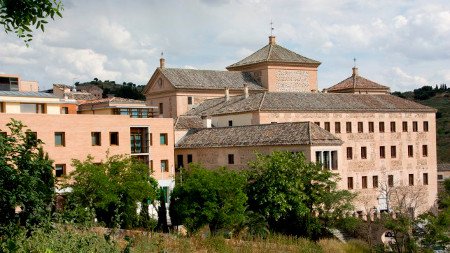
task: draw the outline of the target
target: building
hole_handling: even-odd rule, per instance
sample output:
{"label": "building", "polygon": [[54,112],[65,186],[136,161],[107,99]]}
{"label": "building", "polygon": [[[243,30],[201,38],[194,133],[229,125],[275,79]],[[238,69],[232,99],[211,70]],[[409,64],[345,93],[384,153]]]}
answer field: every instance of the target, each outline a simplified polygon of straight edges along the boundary
{"label": "building", "polygon": [[37,92],[38,90],[38,82],[36,81],[30,81],[22,80],[20,76],[16,75],[2,74],[0,74],[0,91],[24,91]]}

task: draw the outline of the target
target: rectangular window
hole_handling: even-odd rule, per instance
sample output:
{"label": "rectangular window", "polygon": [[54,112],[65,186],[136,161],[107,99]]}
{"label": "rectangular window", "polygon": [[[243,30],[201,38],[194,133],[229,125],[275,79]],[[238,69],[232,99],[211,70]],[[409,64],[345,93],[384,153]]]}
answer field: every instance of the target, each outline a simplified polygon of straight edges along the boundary
{"label": "rectangular window", "polygon": [[166,133],[162,133],[161,135],[160,133],[160,145],[168,145],[168,135]]}
{"label": "rectangular window", "polygon": [[389,187],[393,187],[394,185],[394,176],[392,175],[388,175],[388,185]]}
{"label": "rectangular window", "polygon": [[348,177],[347,181],[348,185],[348,189],[353,189],[353,177]]}
{"label": "rectangular window", "polygon": [[335,133],[341,133],[341,127],[340,122],[335,122]]}
{"label": "rectangular window", "polygon": [[428,132],[429,130],[429,128],[428,121],[424,121],[423,124],[423,130],[424,132]]}
{"label": "rectangular window", "polygon": [[374,122],[369,122],[368,129],[369,127],[369,132],[372,133],[374,132]]}
{"label": "rectangular window", "polygon": [[385,146],[380,146],[380,158],[383,158],[384,160],[385,156]]}
{"label": "rectangular window", "polygon": [[168,186],[164,186],[162,187],[161,188],[161,189],[163,193],[164,199],[164,203],[167,204],[170,198],[170,193],[169,188]]}
{"label": "rectangular window", "polygon": [[423,185],[428,185],[428,173],[423,173]]}
{"label": "rectangular window", "polygon": [[169,172],[169,165],[168,160],[161,160],[161,172]]}
{"label": "rectangular window", "polygon": [[68,107],[61,107],[60,114],[68,114],[69,112],[69,111]]}
{"label": "rectangular window", "polygon": [[332,170],[337,170],[338,168],[338,156],[337,151],[331,151],[331,160]]}
{"label": "rectangular window", "polygon": [[188,164],[193,162],[193,158],[192,154],[188,154],[187,157],[187,162]]}
{"label": "rectangular window", "polygon": [[347,160],[352,160],[353,156],[352,149],[352,147],[347,147]]}
{"label": "rectangular window", "polygon": [[358,133],[363,133],[363,122],[358,122]]}
{"label": "rectangular window", "polygon": [[164,111],[163,103],[159,103],[159,114],[161,114],[162,115]]}
{"label": "rectangular window", "polygon": [[396,146],[391,146],[391,158],[396,158]]}
{"label": "rectangular window", "polygon": [[192,105],[193,103],[193,98],[190,96],[188,96],[188,105]]}
{"label": "rectangular window", "polygon": [[328,131],[330,131],[330,122],[325,122],[324,125],[324,129]]}
{"label": "rectangular window", "polygon": [[422,145],[422,153],[423,157],[427,157],[428,155],[428,146],[426,145]]}
{"label": "rectangular window", "polygon": [[177,168],[179,169],[184,167],[183,155],[177,155],[177,164],[176,168]]}
{"label": "rectangular window", "polygon": [[91,142],[92,146],[100,146],[101,144],[101,132],[91,132]]}
{"label": "rectangular window", "polygon": [[55,138],[55,146],[65,146],[65,132],[55,132],[54,136]]}
{"label": "rectangular window", "polygon": [[408,130],[408,122],[407,121],[403,121],[402,124],[402,128],[403,132],[407,132]]}
{"label": "rectangular window", "polygon": [[55,177],[61,177],[65,175],[66,173],[66,165],[64,164],[55,164]]}
{"label": "rectangular window", "polygon": [[313,122],[317,125],[320,126],[320,122]]}
{"label": "rectangular window", "polygon": [[346,122],[346,131],[347,133],[351,133],[352,131],[352,126],[351,122]]}
{"label": "rectangular window", "polygon": [[378,188],[378,176],[373,176],[372,178],[373,188]]}
{"label": "rectangular window", "polygon": [[414,175],[413,174],[409,174],[409,178],[408,176],[409,180],[409,186],[413,186],[414,184]]}
{"label": "rectangular window", "polygon": [[390,122],[390,131],[392,132],[396,132],[396,123],[394,122]]}
{"label": "rectangular window", "polygon": [[362,176],[362,188],[365,189],[367,188],[367,176]]}
{"label": "rectangular window", "polygon": [[438,174],[437,177],[438,180],[443,180],[443,175],[442,174]]}
{"label": "rectangular window", "polygon": [[320,163],[321,164],[323,163],[322,158],[322,151],[317,151],[315,152],[316,156],[316,163]]}
{"label": "rectangular window", "polygon": [[408,145],[408,157],[413,157],[413,145]]}
{"label": "rectangular window", "polygon": [[417,121],[413,121],[413,132],[418,132],[418,122]]}
{"label": "rectangular window", "polygon": [[379,131],[380,133],[384,133],[385,131],[385,127],[384,122],[379,122]]}
{"label": "rectangular window", "polygon": [[110,132],[110,145],[117,145],[115,146],[119,145],[119,133],[117,132]]}
{"label": "rectangular window", "polygon": [[228,154],[228,164],[234,164],[234,154]]}
{"label": "rectangular window", "polygon": [[361,147],[361,159],[367,159],[367,147]]}
{"label": "rectangular window", "polygon": [[229,127],[233,126],[233,121],[231,120],[228,121],[228,126],[231,126]]}
{"label": "rectangular window", "polygon": [[5,103],[4,102],[0,102],[0,113],[4,113],[5,111]]}
{"label": "rectangular window", "polygon": [[130,129],[130,144],[131,152],[132,154],[141,153],[148,153],[149,147],[148,149],[149,144],[148,137],[149,136],[147,127],[133,127],[131,128]]}
{"label": "rectangular window", "polygon": [[45,113],[45,104],[27,103],[20,103],[20,112],[23,113],[41,113],[39,114]]}

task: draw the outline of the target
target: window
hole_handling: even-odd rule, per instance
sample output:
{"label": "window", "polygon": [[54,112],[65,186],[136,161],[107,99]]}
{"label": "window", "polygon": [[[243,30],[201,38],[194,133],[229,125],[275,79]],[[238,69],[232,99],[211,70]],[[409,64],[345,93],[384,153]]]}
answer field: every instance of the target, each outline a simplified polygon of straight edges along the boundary
{"label": "window", "polygon": [[362,176],[362,188],[365,189],[367,188],[367,176]]}
{"label": "window", "polygon": [[184,162],[183,155],[177,155],[177,163],[176,168],[183,168],[184,166]]}
{"label": "window", "polygon": [[352,147],[347,147],[347,160],[351,160],[353,158]]}
{"label": "window", "polygon": [[152,118],[153,116],[153,109],[143,108],[114,108],[113,110],[113,114],[116,115],[128,115],[132,118]]}
{"label": "window", "polygon": [[168,186],[164,186],[162,187],[161,188],[161,189],[163,193],[164,199],[164,203],[167,204],[170,198],[170,193],[169,188]]}
{"label": "window", "polygon": [[413,145],[408,145],[408,157],[413,157]]}
{"label": "window", "polygon": [[55,176],[57,177],[61,177],[65,175],[66,173],[66,165],[64,164],[55,164]]}
{"label": "window", "polygon": [[428,185],[428,173],[423,173],[423,185]]}
{"label": "window", "polygon": [[389,187],[393,187],[394,185],[394,176],[392,175],[388,175],[388,185]]}
{"label": "window", "polygon": [[231,126],[229,127],[233,126],[233,121],[231,120],[228,121],[228,126]]}
{"label": "window", "polygon": [[408,176],[409,180],[409,186],[413,186],[414,184],[414,175],[413,174],[409,174],[409,178]]}
{"label": "window", "polygon": [[380,158],[383,158],[384,160],[385,156],[385,146],[380,146]]}
{"label": "window", "polygon": [[368,124],[369,132],[372,133],[374,132],[374,122],[369,122]]}
{"label": "window", "polygon": [[314,124],[317,124],[315,125],[320,126],[320,122],[314,122]]}
{"label": "window", "polygon": [[5,103],[4,102],[0,102],[0,113],[4,113],[5,111]]}
{"label": "window", "polygon": [[427,157],[428,155],[428,149],[427,145],[422,145],[422,153],[423,157]]}
{"label": "window", "polygon": [[234,164],[234,154],[228,154],[228,164]]}
{"label": "window", "polygon": [[101,133],[99,132],[91,132],[91,140],[92,146],[100,146],[101,144]]}
{"label": "window", "polygon": [[361,159],[367,159],[367,147],[361,147]]}
{"label": "window", "polygon": [[417,121],[413,121],[413,132],[418,132],[418,122]]}
{"label": "window", "polygon": [[408,130],[408,122],[407,121],[403,121],[402,124],[402,128],[403,132],[407,132]]}
{"label": "window", "polygon": [[187,162],[188,164],[193,162],[193,158],[192,154],[188,154],[187,157]]}
{"label": "window", "polygon": [[378,176],[373,176],[372,178],[373,188],[378,188]]}
{"label": "window", "polygon": [[341,133],[341,127],[340,122],[335,122],[335,133]]}
{"label": "window", "polygon": [[161,160],[161,172],[169,172],[169,167],[168,160]]}
{"label": "window", "polygon": [[353,189],[353,177],[348,177],[347,181],[348,185],[348,189]]}
{"label": "window", "polygon": [[330,122],[325,122],[324,125],[324,129],[328,131],[330,131]]}
{"label": "window", "polygon": [[380,133],[384,133],[385,131],[385,129],[384,122],[379,122],[379,131]]}
{"label": "window", "polygon": [[187,97],[188,99],[188,105],[192,105],[193,103],[193,97],[189,96]]}
{"label": "window", "polygon": [[163,103],[159,103],[159,114],[161,114],[162,115],[164,111]]}
{"label": "window", "polygon": [[160,145],[168,145],[168,135],[166,133],[162,133],[161,135],[160,133]]}
{"label": "window", "polygon": [[347,133],[351,133],[352,131],[352,127],[351,122],[346,122],[346,131]]}
{"label": "window", "polygon": [[443,180],[443,175],[442,174],[438,174],[437,177],[438,180]]}
{"label": "window", "polygon": [[68,114],[69,112],[69,111],[68,107],[61,107],[60,114]]}
{"label": "window", "polygon": [[54,136],[55,138],[55,146],[65,146],[65,133],[63,132],[55,132]]}
{"label": "window", "polygon": [[391,146],[391,158],[396,158],[396,146]]}
{"label": "window", "polygon": [[338,156],[337,151],[331,151],[331,165],[332,170],[337,170],[338,168]]}
{"label": "window", "polygon": [[46,113],[45,110],[45,104],[27,103],[21,103],[20,106],[20,112],[23,113],[38,113],[43,114],[41,113]]}
{"label": "window", "polygon": [[423,130],[424,132],[428,132],[429,130],[428,121],[424,121],[423,124]]}
{"label": "window", "polygon": [[358,133],[363,133],[363,122],[358,122]]}
{"label": "window", "polygon": [[394,122],[390,122],[390,131],[392,132],[396,132],[396,123]]}
{"label": "window", "polygon": [[148,148],[149,144],[148,137],[148,128],[146,127],[134,127],[130,128],[130,144],[131,152],[132,154],[141,153],[148,153]]}
{"label": "window", "polygon": [[119,145],[119,133],[117,132],[110,132],[110,145]]}

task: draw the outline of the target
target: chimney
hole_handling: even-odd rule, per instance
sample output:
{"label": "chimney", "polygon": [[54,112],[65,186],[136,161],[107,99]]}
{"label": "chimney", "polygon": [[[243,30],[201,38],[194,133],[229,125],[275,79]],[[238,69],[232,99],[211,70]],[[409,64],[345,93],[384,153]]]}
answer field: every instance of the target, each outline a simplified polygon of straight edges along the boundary
{"label": "chimney", "polygon": [[358,76],[358,68],[357,67],[353,67],[352,70],[352,76]]}
{"label": "chimney", "polygon": [[229,92],[229,88],[225,88],[225,101],[228,101],[230,97]]}
{"label": "chimney", "polygon": [[248,84],[244,84],[244,97],[247,98],[249,97],[249,91]]}
{"label": "chimney", "polygon": [[276,44],[275,38],[276,37],[272,35],[270,36],[269,37],[269,45],[273,45]]}
{"label": "chimney", "polygon": [[201,119],[202,119],[203,127],[206,128],[211,128],[212,124],[212,121],[210,117],[206,116],[202,116]]}
{"label": "chimney", "polygon": [[160,59],[160,68],[164,68],[165,66],[165,60],[162,56]]}

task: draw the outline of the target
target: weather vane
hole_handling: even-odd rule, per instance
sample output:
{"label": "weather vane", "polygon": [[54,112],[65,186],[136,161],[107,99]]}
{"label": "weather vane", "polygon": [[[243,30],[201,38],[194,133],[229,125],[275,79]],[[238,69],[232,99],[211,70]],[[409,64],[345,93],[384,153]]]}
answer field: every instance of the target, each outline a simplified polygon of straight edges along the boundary
{"label": "weather vane", "polygon": [[354,67],[356,68],[356,58],[353,59],[354,63]]}
{"label": "weather vane", "polygon": [[163,50],[161,53],[161,59],[164,55]]}
{"label": "weather vane", "polygon": [[270,30],[270,35],[273,36],[273,31],[274,29],[272,20],[271,20],[270,24],[271,32]]}

